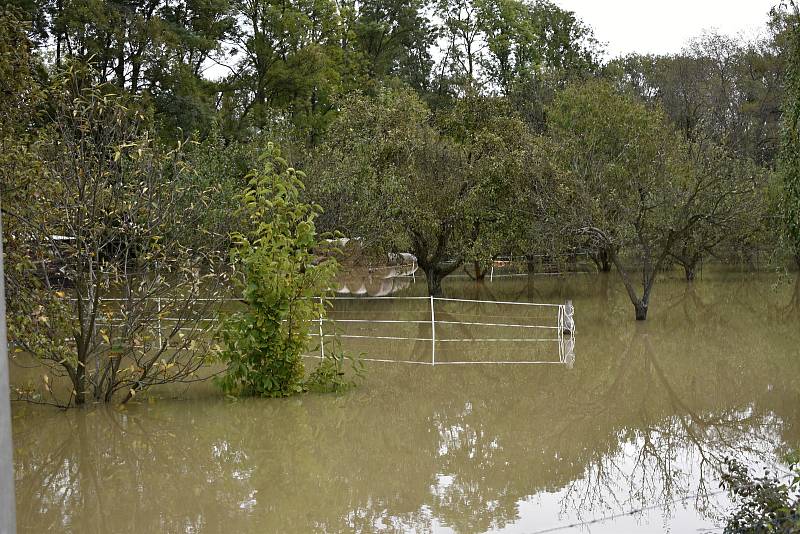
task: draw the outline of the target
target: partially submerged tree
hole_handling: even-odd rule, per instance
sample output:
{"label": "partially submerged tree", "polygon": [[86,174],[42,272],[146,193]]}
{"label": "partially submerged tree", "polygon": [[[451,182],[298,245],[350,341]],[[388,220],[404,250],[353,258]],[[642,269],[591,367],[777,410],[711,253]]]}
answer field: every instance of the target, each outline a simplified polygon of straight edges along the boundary
{"label": "partially submerged tree", "polygon": [[688,158],[697,173],[707,177],[703,192],[697,196],[696,213],[703,213],[703,218],[677,237],[670,254],[673,260],[682,267],[687,281],[694,281],[699,263],[710,256],[717,256],[722,249],[743,255],[747,253],[746,247],[754,247],[758,237],[763,233],[767,221],[766,178],[764,170],[752,162],[742,158],[735,158],[725,149],[712,143],[699,141],[688,146]]}
{"label": "partially submerged tree", "polygon": [[41,173],[29,176],[16,197],[25,201],[5,206],[16,220],[12,238],[25,244],[25,258],[8,267],[19,270],[21,280],[10,313],[9,336],[13,344],[39,358],[54,376],[66,376],[70,384],[64,396],[46,373],[44,386],[51,396],[37,399],[62,405],[112,401],[119,392],[122,403],[155,384],[195,381],[211,347],[210,332],[225,276],[217,252],[221,247],[192,248],[199,241],[191,238],[206,209],[204,192],[184,176],[191,173],[178,149],[166,153],[155,147],[143,116],[136,109],[136,103],[114,94],[108,86],[92,84],[93,72],[81,69],[68,70],[48,92],[48,123],[39,133],[35,154]]}
{"label": "partially submerged tree", "polygon": [[[688,147],[668,125],[662,112],[656,108],[649,108],[633,97],[618,93],[609,83],[589,82],[565,89],[549,109],[549,126],[553,141],[553,158],[560,167],[565,187],[572,192],[574,227],[579,233],[593,237],[607,252],[620,274],[634,308],[637,321],[646,319],[653,287],[658,273],[666,267],[677,242],[693,231],[716,220],[725,200],[736,193],[737,184],[729,184],[724,174],[710,173],[694,164]],[[635,271],[640,275],[641,285],[637,288]]]}
{"label": "partially submerged tree", "polygon": [[456,269],[463,261],[461,242],[464,238],[466,206],[471,190],[471,181],[461,173],[466,155],[455,143],[443,138],[429,125],[430,115],[423,103],[410,91],[384,91],[374,98],[357,96],[345,102],[340,118],[334,125],[326,143],[319,152],[314,166],[316,179],[310,183],[314,195],[331,211],[335,211],[338,219],[330,228],[342,231],[346,236],[363,238],[367,247],[390,251],[410,251],[417,257],[420,268],[426,273],[431,294],[440,294],[442,278]]}
{"label": "partially submerged tree", "polygon": [[[249,174],[248,188],[241,197],[242,209],[249,223],[249,231],[235,233],[233,257],[246,309],[232,316],[223,330],[225,348],[220,357],[228,367],[218,383],[228,394],[282,397],[302,392],[306,386],[303,354],[309,349],[311,325],[324,317],[328,293],[334,285],[338,264],[334,257],[319,258],[317,251],[318,243],[315,221],[322,209],[317,205],[301,202],[300,197],[302,173],[289,167],[277,148],[270,145],[263,157],[262,167]],[[312,376],[311,382],[319,386],[331,378],[338,380],[342,362],[341,357],[329,354]]]}
{"label": "partially submerged tree", "polygon": [[[334,216],[325,223],[351,237],[362,237],[366,246],[388,251],[409,251],[417,257],[419,266],[425,272],[430,295],[440,295],[442,279],[468,260],[491,258],[502,245],[494,236],[506,217],[513,178],[526,170],[527,130],[521,121],[507,115],[492,113],[500,108],[481,98],[467,99],[448,114],[439,117],[436,126],[427,108],[412,91],[404,90],[383,90],[375,97],[356,96],[343,103],[341,116],[334,124],[328,138],[315,157],[315,179],[309,182],[314,198],[318,198]],[[462,105],[476,109],[465,110]]]}

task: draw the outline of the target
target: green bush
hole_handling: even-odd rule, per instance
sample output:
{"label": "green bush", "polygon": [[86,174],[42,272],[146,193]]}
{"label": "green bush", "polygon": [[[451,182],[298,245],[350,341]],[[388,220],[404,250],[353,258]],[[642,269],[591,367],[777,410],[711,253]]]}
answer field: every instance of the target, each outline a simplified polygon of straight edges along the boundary
{"label": "green bush", "polygon": [[770,471],[766,471],[763,477],[753,477],[745,466],[738,461],[730,458],[726,460],[727,470],[722,476],[722,486],[730,491],[738,506],[728,519],[724,531],[731,534],[752,533],[791,533],[800,532],[800,473],[796,461],[792,462],[791,469],[794,474],[788,481],[783,482]]}
{"label": "green bush", "polygon": [[[262,158],[263,168],[248,175],[248,188],[241,198],[241,207],[250,223],[251,232],[234,234],[233,264],[242,285],[242,297],[247,309],[230,317],[223,329],[224,349],[220,356],[228,367],[218,383],[227,394],[280,397],[294,394],[306,390],[302,354],[310,348],[310,324],[324,315],[327,301],[324,295],[333,287],[338,265],[334,258],[319,256],[315,220],[321,212],[320,206],[301,202],[302,173],[289,167],[277,147],[270,144]],[[323,369],[314,375],[316,382],[325,382],[324,378],[341,377],[337,373],[342,361],[340,353],[323,362]]]}

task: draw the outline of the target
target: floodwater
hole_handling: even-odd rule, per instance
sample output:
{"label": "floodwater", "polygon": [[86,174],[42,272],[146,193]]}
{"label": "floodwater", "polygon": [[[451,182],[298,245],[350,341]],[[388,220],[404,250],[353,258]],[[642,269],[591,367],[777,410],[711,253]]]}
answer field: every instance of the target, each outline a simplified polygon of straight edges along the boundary
{"label": "floodwater", "polygon": [[[692,532],[717,527],[729,502],[719,493],[718,468],[725,455],[745,458],[752,466],[781,466],[785,452],[800,445],[800,287],[771,274],[707,273],[691,286],[671,274],[657,282],[648,322],[637,324],[616,274],[504,278],[479,286],[465,278],[445,281],[447,297],[558,303],[573,300],[577,327],[574,363],[560,363],[557,341],[479,341],[541,336],[536,329],[447,324],[436,327],[436,339],[474,339],[436,342],[436,362],[479,360],[550,362],[538,364],[432,365],[369,362],[363,385],[342,395],[310,395],[278,400],[226,400],[209,385],[194,386],[174,399],[175,391],[160,390],[121,411],[103,408],[65,411],[22,404],[13,405],[19,531],[24,532],[488,532]],[[427,362],[431,355],[428,301],[340,301],[334,316],[409,319],[419,323],[348,323],[340,331],[352,334],[418,338],[424,341],[345,339],[343,344],[370,357]],[[437,302],[437,319],[466,322],[548,325],[554,316],[520,311],[523,307]],[[422,295],[424,290],[419,282],[401,291],[403,295]]]}

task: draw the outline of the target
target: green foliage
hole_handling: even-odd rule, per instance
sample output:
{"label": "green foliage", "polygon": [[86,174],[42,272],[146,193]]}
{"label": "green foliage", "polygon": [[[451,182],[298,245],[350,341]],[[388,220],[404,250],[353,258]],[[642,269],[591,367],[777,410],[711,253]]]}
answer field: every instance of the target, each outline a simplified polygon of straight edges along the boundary
{"label": "green foliage", "polygon": [[520,86],[543,81],[558,83],[573,77],[586,75],[595,70],[599,64],[600,47],[593,35],[592,29],[576,18],[574,13],[562,9],[548,0],[525,1],[515,0],[488,1],[484,0],[438,0],[435,4],[436,13],[441,22],[445,45],[438,83],[440,93],[445,91],[459,95],[470,89],[487,87],[508,96]]}
{"label": "green foliage", "polygon": [[32,35],[58,71],[71,61],[92,62],[102,81],[115,84],[119,90],[148,97],[160,137],[174,143],[183,133],[207,135],[218,121],[226,138],[246,139],[251,135],[278,128],[291,130],[291,140],[300,144],[315,145],[337,114],[336,99],[356,89],[372,93],[385,84],[401,81],[436,108],[449,106],[470,85],[500,90],[506,95],[521,86],[528,97],[530,84],[555,83],[596,70],[599,49],[589,26],[548,0],[488,2],[481,0],[368,0],[363,2],[323,0],[183,0],[125,4],[96,0],[32,3],[28,0],[13,1],[32,21]]}
{"label": "green foliage", "polygon": [[695,211],[702,212],[703,218],[676,238],[670,255],[684,269],[687,280],[694,279],[695,269],[700,261],[709,256],[722,257],[724,253],[733,258],[744,257],[762,244],[764,237],[769,234],[768,223],[767,173],[762,167],[745,158],[735,156],[723,147],[712,142],[697,141],[689,146],[688,162],[694,172],[710,178],[703,193],[697,196],[698,201]]}
{"label": "green foliage", "polygon": [[48,23],[43,30],[48,35],[56,70],[73,61],[93,64],[101,81],[115,84],[119,90],[139,95],[149,93],[161,134],[172,143],[180,137],[179,128],[188,133],[198,130],[204,133],[208,132],[215,109],[215,94],[219,85],[203,77],[203,71],[209,62],[218,61],[224,54],[222,43],[235,34],[235,23],[229,0],[190,0],[175,2],[156,0],[149,2],[107,2],[95,0],[75,0],[66,2],[47,2],[44,9]]}
{"label": "green foliage", "polygon": [[766,470],[763,477],[753,477],[745,465],[734,459],[726,458],[726,472],[722,473],[721,485],[729,491],[738,503],[738,507],[727,520],[724,532],[729,534],[742,533],[790,533],[800,531],[800,470],[795,462],[789,467],[793,472],[788,482],[783,482],[774,474]]}
{"label": "green foliage", "polygon": [[321,359],[320,364],[306,377],[305,386],[309,391],[323,393],[336,393],[348,390],[357,385],[359,381],[363,379],[365,372],[364,364],[360,359],[352,357],[344,352],[335,337],[326,338],[325,347],[325,357]]}
{"label": "green foliage", "polygon": [[201,239],[201,243],[220,242],[226,243],[225,250],[228,250],[230,234],[246,226],[248,222],[239,208],[237,196],[247,188],[249,171],[257,167],[259,155],[265,149],[258,138],[246,143],[235,140],[226,141],[217,127],[213,127],[208,136],[200,140],[195,137],[186,147],[186,160],[195,172],[186,178],[195,186],[201,189],[209,198],[208,204],[203,214],[201,224],[202,231],[197,237]]}
{"label": "green foliage", "polygon": [[248,52],[240,63],[238,72],[229,79],[231,90],[226,94],[241,126],[253,126],[252,131],[260,130],[274,122],[287,121],[292,124],[297,137],[312,144],[336,114],[331,100],[341,92],[343,85],[352,74],[349,55],[353,48],[341,44],[346,40],[345,29],[337,15],[338,7],[332,0],[296,0],[290,1],[259,0],[234,2],[234,6],[240,22],[241,37]]}
{"label": "green foliage", "polygon": [[790,8],[786,14],[788,34],[785,53],[787,58],[787,66],[785,78],[786,90],[783,113],[783,142],[780,158],[780,171],[783,183],[783,193],[780,206],[784,225],[788,251],[800,266],[800,11],[795,3],[790,1]]}
{"label": "green foliage", "polygon": [[475,3],[481,14],[481,23],[486,36],[487,57],[481,63],[491,84],[498,85],[505,94],[510,94],[518,84],[534,79],[565,80],[575,76],[583,76],[596,70],[599,65],[600,46],[593,34],[592,29],[577,19],[574,13],[560,8],[550,1],[542,0],[528,3],[514,0],[490,1],[480,0]]}
{"label": "green foliage", "polygon": [[[701,142],[687,143],[668,125],[662,109],[648,106],[630,94],[621,93],[606,81],[594,81],[569,87],[558,95],[548,113],[552,147],[551,158],[561,175],[561,182],[572,198],[565,205],[574,207],[567,213],[577,234],[593,237],[599,247],[604,247],[621,274],[638,319],[646,319],[650,295],[657,275],[681,241],[697,248],[704,229],[731,225],[752,213],[746,214],[742,208],[743,199],[756,190],[759,180],[747,167],[731,162],[724,151],[705,147]],[[641,273],[641,291],[634,286],[633,270]],[[628,255],[628,265],[622,264],[622,254]]]}
{"label": "green foliage", "polygon": [[429,86],[431,70],[434,63],[430,52],[437,35],[437,28],[425,13],[428,4],[428,0],[368,0],[363,2],[353,3],[352,21],[345,20],[345,24],[351,28],[356,38],[356,46],[360,56],[363,60],[367,78],[364,82],[365,89],[371,89],[371,85],[393,77],[398,78],[421,93],[427,92]]}
{"label": "green foliage", "polygon": [[650,109],[633,97],[619,93],[606,81],[593,81],[571,86],[559,93],[548,111],[548,127],[552,144],[551,160],[561,170],[565,186],[571,191],[574,211],[568,215],[577,226],[601,229],[607,244],[621,247],[637,240],[637,229],[647,233],[647,239],[660,239],[673,217],[670,211],[672,204],[663,198],[668,189],[680,185],[672,182],[674,135],[665,126],[663,114],[657,109]]}
{"label": "green foliage", "polygon": [[431,294],[439,294],[441,279],[467,260],[485,260],[501,250],[512,226],[508,219],[524,216],[518,204],[512,201],[512,195],[524,196],[536,175],[530,135],[524,123],[515,116],[504,101],[475,94],[466,98],[455,107],[434,117],[418,96],[408,89],[382,90],[375,96],[356,95],[342,102],[342,112],[314,158],[315,179],[310,182],[310,189],[331,208],[332,216],[324,221],[331,228],[364,238],[367,247],[388,251],[408,250],[416,256],[420,267],[425,271]]}
{"label": "green foliage", "polygon": [[[248,188],[241,198],[242,209],[249,220],[251,231],[233,235],[235,248],[232,254],[235,268],[241,272],[242,299],[247,309],[231,317],[223,331],[225,348],[220,357],[227,365],[227,371],[219,380],[219,384],[227,394],[278,397],[291,395],[304,391],[304,369],[302,354],[309,349],[311,323],[325,314],[326,294],[332,286],[338,265],[333,258],[320,259],[315,251],[319,245],[314,221],[321,212],[319,206],[300,202],[302,173],[288,166],[277,147],[271,146],[262,157],[263,167],[250,174]],[[334,364],[324,362],[324,368],[315,375],[315,385],[329,379],[338,380]]]}
{"label": "green foliage", "polygon": [[[215,290],[227,280],[224,271],[218,271],[220,243],[201,243],[194,234],[209,199],[191,178],[192,171],[183,158],[182,144],[167,152],[153,143],[152,132],[135,99],[115,94],[107,84],[95,83],[96,72],[78,67],[65,70],[45,92],[49,123],[27,134],[36,140],[27,149],[30,166],[16,185],[15,194],[4,197],[4,211],[10,213],[8,271],[13,274],[13,303],[9,323],[9,338],[20,348],[38,357],[50,374],[67,378],[71,386],[65,391],[50,391],[47,380],[48,402],[63,405],[111,401],[119,392],[123,402],[154,384],[194,380],[210,349],[206,334],[210,325],[196,322],[196,313],[213,313]],[[161,317],[170,317],[174,328],[159,329]]]}
{"label": "green foliage", "polygon": [[672,125],[689,141],[710,140],[744,159],[752,159],[760,164],[770,166],[774,164],[778,145],[780,122],[780,95],[785,61],[779,52],[779,35],[775,34],[748,41],[711,32],[689,42],[680,53],[672,55],[631,55],[615,59],[604,67],[604,75],[620,87],[632,92],[647,102],[662,107]]}

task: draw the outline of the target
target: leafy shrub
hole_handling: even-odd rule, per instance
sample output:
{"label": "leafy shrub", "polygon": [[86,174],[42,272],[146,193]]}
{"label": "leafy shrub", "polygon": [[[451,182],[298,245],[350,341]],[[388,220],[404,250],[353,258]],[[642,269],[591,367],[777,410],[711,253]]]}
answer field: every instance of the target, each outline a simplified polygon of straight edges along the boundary
{"label": "leafy shrub", "polygon": [[791,468],[794,474],[787,482],[783,482],[773,473],[767,470],[763,477],[753,477],[745,466],[737,460],[726,458],[727,470],[722,476],[722,486],[729,490],[739,505],[727,521],[724,532],[729,533],[791,533],[800,532],[800,473],[796,461],[792,462]]}
{"label": "leafy shrub", "polygon": [[[364,372],[363,362],[359,358],[355,358],[343,352],[336,342],[326,344],[325,356],[320,363],[309,375],[305,383],[307,388],[312,391],[324,393],[331,392],[341,392],[354,387],[363,376]],[[350,361],[350,375],[345,368],[345,364]]]}
{"label": "leafy shrub", "polygon": [[[327,302],[325,295],[333,286],[338,264],[334,258],[319,258],[315,220],[321,212],[320,206],[301,202],[302,173],[289,167],[277,148],[271,144],[261,158],[264,167],[248,176],[248,190],[241,196],[242,207],[251,226],[251,232],[234,234],[233,263],[243,287],[242,297],[247,309],[230,317],[223,331],[224,349],[220,357],[228,366],[226,373],[217,382],[227,394],[278,397],[291,395],[305,390],[303,355],[310,347],[309,325],[324,315]],[[343,358],[340,353],[323,360],[321,368],[312,375],[314,385],[335,389],[345,382],[339,374]]]}

